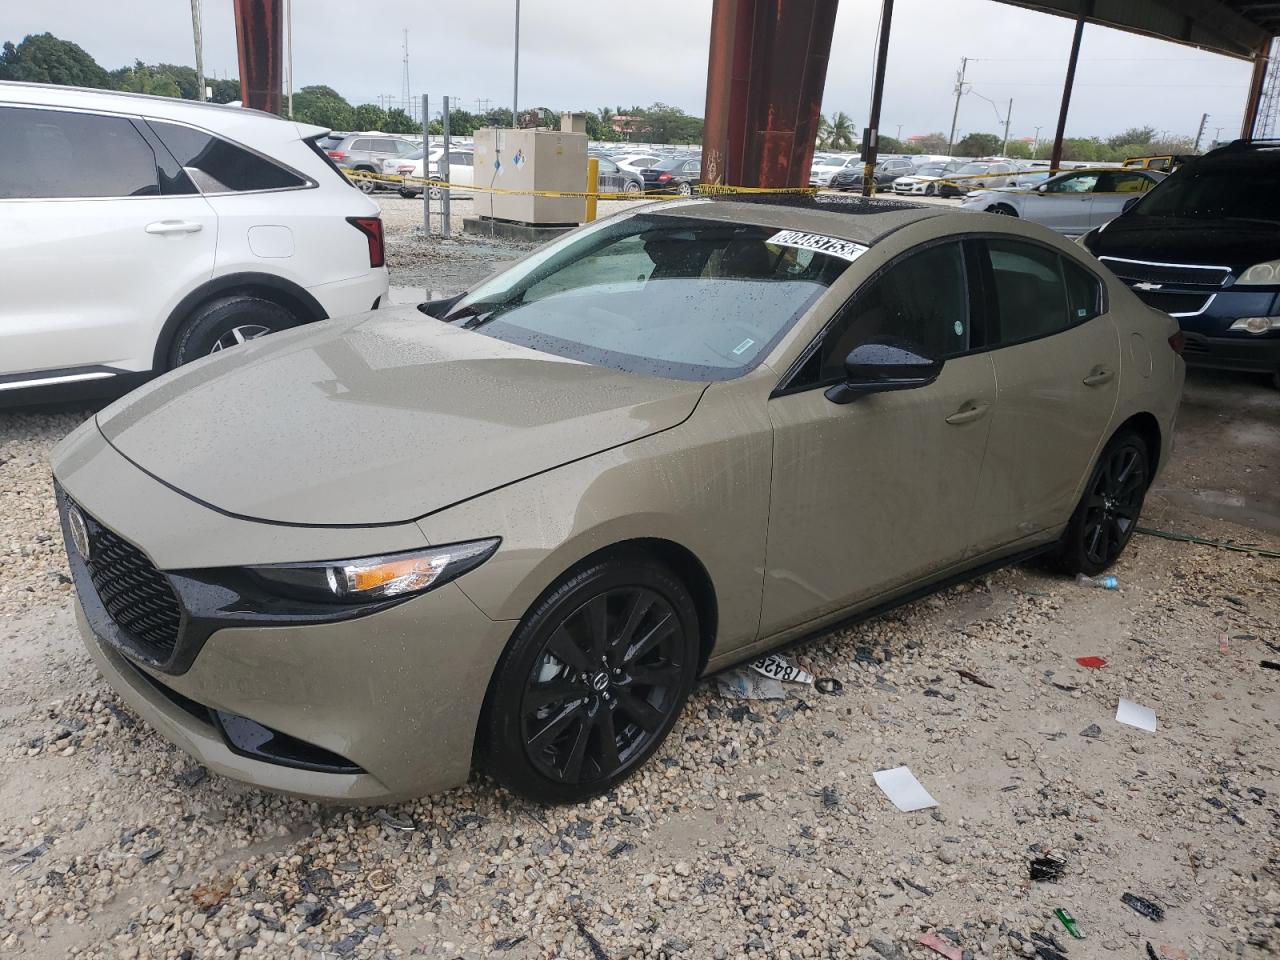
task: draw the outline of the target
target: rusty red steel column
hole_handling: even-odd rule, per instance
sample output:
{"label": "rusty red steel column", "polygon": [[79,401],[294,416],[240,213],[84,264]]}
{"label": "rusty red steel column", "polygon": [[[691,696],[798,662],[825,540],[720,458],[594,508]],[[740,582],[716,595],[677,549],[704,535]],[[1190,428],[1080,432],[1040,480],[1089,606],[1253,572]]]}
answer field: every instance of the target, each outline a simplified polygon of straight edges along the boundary
{"label": "rusty red steel column", "polygon": [[1254,137],[1260,107],[1266,74],[1270,61],[1271,45],[1269,41],[1254,53],[1253,66],[1240,135],[1242,139],[1250,139]]}
{"label": "rusty red steel column", "polygon": [[233,0],[240,76],[241,102],[247,106],[279,115],[281,107],[283,48],[282,10],[283,0]]}
{"label": "rusty red steel column", "polygon": [[838,0],[714,0],[709,49],[702,174],[705,183],[757,187],[794,187],[807,185],[817,133]]}

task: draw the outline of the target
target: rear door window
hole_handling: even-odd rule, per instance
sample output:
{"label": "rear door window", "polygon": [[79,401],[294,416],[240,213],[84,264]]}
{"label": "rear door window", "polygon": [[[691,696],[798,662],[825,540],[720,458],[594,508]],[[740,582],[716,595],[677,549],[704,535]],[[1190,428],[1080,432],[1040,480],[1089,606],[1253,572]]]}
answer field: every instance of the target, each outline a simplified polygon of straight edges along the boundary
{"label": "rear door window", "polygon": [[0,107],[0,199],[27,198],[90,198],[159,196],[160,192],[156,154],[128,118],[64,111]]}
{"label": "rear door window", "polygon": [[178,124],[152,120],[148,123],[195,184],[206,194],[285,189],[306,186],[307,180],[267,159],[204,131]]}
{"label": "rear door window", "polygon": [[985,243],[989,262],[991,282],[988,293],[990,309],[994,313],[996,342],[1001,346],[1046,336],[1062,331],[1074,320],[1070,304],[1060,255],[1046,248],[1015,240],[989,239]]}

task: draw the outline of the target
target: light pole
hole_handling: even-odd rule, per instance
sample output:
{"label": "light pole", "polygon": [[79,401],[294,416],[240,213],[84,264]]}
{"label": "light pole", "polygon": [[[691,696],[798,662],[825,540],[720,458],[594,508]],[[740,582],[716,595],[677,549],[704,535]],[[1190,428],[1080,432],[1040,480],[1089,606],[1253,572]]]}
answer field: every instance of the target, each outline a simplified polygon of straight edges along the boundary
{"label": "light pole", "polygon": [[197,87],[196,100],[205,101],[205,80],[203,66],[201,8],[200,0],[191,0],[191,7],[193,27]]}
{"label": "light pole", "polygon": [[1038,146],[1040,137],[1039,136],[1042,126],[1039,125],[1035,127],[1035,135],[1032,150],[1032,160],[1036,159],[1036,155],[1038,151]]}
{"label": "light pole", "polygon": [[518,88],[519,52],[520,4],[520,0],[515,0],[515,19],[514,42],[513,74],[512,129],[518,128]]}

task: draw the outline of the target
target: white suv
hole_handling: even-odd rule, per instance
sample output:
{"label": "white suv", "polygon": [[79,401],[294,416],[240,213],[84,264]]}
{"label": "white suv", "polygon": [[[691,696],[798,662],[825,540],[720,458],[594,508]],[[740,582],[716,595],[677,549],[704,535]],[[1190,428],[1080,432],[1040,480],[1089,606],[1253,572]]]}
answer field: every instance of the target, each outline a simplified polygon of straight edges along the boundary
{"label": "white suv", "polygon": [[349,184],[316,143],[328,131],[239,107],[37,84],[0,83],[0,403],[44,399],[48,390],[117,392],[190,360],[264,334],[316,320],[376,309],[389,291],[379,207]]}

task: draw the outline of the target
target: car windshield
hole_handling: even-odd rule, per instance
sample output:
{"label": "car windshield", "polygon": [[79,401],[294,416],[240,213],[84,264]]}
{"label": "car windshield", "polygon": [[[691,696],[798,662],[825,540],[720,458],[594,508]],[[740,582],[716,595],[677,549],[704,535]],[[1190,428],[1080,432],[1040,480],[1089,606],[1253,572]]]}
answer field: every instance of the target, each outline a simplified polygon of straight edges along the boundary
{"label": "car windshield", "polygon": [[969,175],[986,173],[990,168],[991,164],[987,163],[978,163],[966,163],[955,172],[959,175]]}
{"label": "car windshield", "polygon": [[463,296],[441,319],[508,342],[586,363],[665,378],[708,381],[734,378],[754,368],[788,328],[830,286],[865,248],[855,243],[769,227],[664,214],[637,212],[566,236]]}
{"label": "car windshield", "polygon": [[672,157],[661,160],[653,164],[653,169],[666,170],[670,170],[682,166],[690,157],[680,156],[678,157]]}
{"label": "car windshield", "polygon": [[1234,166],[1203,170],[1184,169],[1162,181],[1129,211],[1135,216],[1174,217],[1201,220],[1232,220],[1280,223],[1280,178],[1275,177],[1273,168],[1244,168]]}
{"label": "car windshield", "polygon": [[915,175],[922,176],[940,176],[947,172],[947,165],[939,163],[935,164],[926,164],[922,166],[915,171]]}

